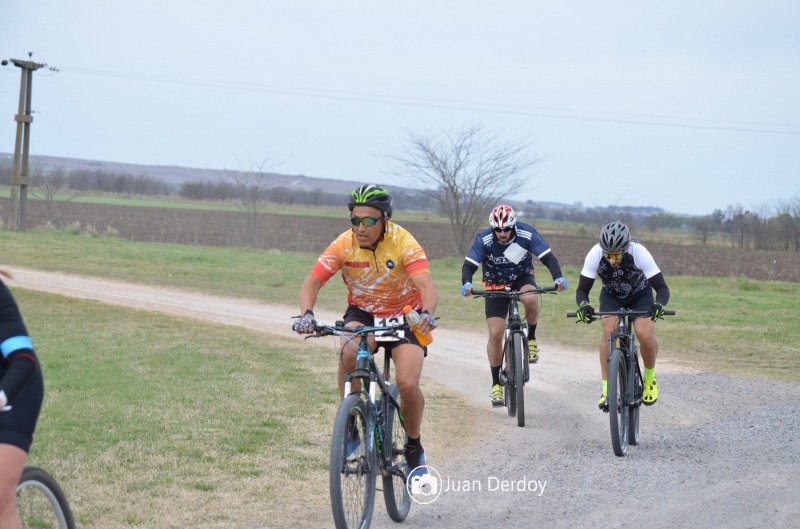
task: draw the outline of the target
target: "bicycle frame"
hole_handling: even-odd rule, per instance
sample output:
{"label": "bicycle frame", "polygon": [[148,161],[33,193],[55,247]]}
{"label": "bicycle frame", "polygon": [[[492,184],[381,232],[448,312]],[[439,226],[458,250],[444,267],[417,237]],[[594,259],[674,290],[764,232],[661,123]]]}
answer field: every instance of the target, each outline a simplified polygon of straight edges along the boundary
{"label": "bicycle frame", "polygon": [[[612,446],[615,456],[626,456],[628,445],[636,445],[640,442],[639,427],[639,413],[643,400],[643,380],[634,327],[634,319],[641,317],[650,317],[649,312],[621,308],[616,311],[594,311],[594,317],[617,317],[616,330],[608,334],[608,383],[607,404],[604,410],[609,413]],[[676,311],[665,311],[663,315],[674,315]],[[568,313],[567,317],[575,317],[578,313]]]}
{"label": "bicycle frame", "polygon": [[544,293],[556,293],[558,287],[536,288],[528,290],[513,290],[507,287],[501,290],[472,290],[472,295],[476,297],[491,298],[501,297],[509,299],[509,305],[507,313],[503,344],[503,352],[505,367],[505,377],[501,374],[501,382],[504,386],[505,401],[509,416],[516,416],[518,426],[523,427],[525,423],[524,406],[524,384],[530,380],[530,371],[528,359],[527,333],[528,327],[527,321],[522,318],[519,308],[519,302],[522,296],[529,295],[538,295]]}
{"label": "bicycle frame", "polygon": [[[641,312],[637,313],[629,311],[618,316],[617,328],[616,332],[610,333],[608,339],[608,349],[609,353],[607,362],[610,362],[612,350],[619,349],[624,353],[627,367],[626,393],[624,397],[624,402],[630,407],[638,407],[642,402],[642,396],[640,391],[637,395],[634,389],[634,385],[637,379],[641,382],[642,376],[637,345],[636,344],[636,337],[633,328],[633,319],[637,316],[647,316],[647,312]],[[617,344],[616,349],[614,346],[615,340]]]}
{"label": "bicycle frame", "polygon": [[[342,336],[352,342],[358,337],[358,351],[356,359],[356,369],[345,374],[344,397],[353,394],[359,395],[367,401],[370,412],[369,417],[368,431],[373,432],[377,444],[376,448],[380,454],[383,437],[382,425],[380,420],[381,412],[387,411],[390,406],[396,406],[399,410],[399,403],[391,394],[387,383],[390,378],[391,368],[390,358],[389,354],[384,354],[384,369],[380,370],[376,363],[370,350],[368,335],[375,333],[382,333],[389,336],[399,330],[410,332],[410,327],[405,323],[396,323],[384,326],[345,327],[343,321],[337,321],[334,326],[317,325],[317,334],[309,337],[314,337],[330,335]],[[378,389],[383,396],[388,398],[386,405],[379,407],[376,398]],[[352,380],[361,380],[361,390],[352,391]],[[401,415],[401,423],[405,429],[404,421]]]}
{"label": "bicycle frame", "polygon": [[[389,516],[396,522],[402,522],[408,514],[411,500],[406,487],[405,461],[394,461],[404,450],[406,437],[404,420],[400,412],[399,393],[396,384],[390,384],[390,354],[384,354],[384,371],[379,369],[371,353],[368,335],[381,332],[385,336],[397,336],[397,330],[411,331],[407,323],[393,323],[387,326],[369,327],[345,327],[343,322],[339,321],[333,326],[317,324],[314,337],[332,335],[344,338],[358,347],[355,370],[345,373],[344,397],[339,406],[333,429],[330,463],[331,502],[336,528],[369,527],[374,501],[376,470],[380,470],[383,482],[383,494]],[[350,443],[360,439],[357,422],[363,425],[363,453],[350,448]],[[360,500],[351,500],[350,496],[360,490],[366,495]],[[359,483],[355,488],[341,484],[351,479]],[[353,390],[353,380],[361,381],[359,389]],[[380,399],[375,399],[378,391],[382,394]]]}

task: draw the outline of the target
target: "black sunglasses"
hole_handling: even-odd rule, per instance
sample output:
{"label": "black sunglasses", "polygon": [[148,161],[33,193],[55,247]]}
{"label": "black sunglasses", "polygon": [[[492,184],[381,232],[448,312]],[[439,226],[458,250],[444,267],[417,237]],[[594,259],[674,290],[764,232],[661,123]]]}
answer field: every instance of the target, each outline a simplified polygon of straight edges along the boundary
{"label": "black sunglasses", "polygon": [[360,224],[366,227],[371,227],[377,224],[381,217],[376,218],[370,217],[350,217],[350,220],[353,226],[358,227]]}
{"label": "black sunglasses", "polygon": [[495,227],[494,230],[495,232],[502,233],[510,232],[513,228],[511,227],[507,227],[503,228]]}

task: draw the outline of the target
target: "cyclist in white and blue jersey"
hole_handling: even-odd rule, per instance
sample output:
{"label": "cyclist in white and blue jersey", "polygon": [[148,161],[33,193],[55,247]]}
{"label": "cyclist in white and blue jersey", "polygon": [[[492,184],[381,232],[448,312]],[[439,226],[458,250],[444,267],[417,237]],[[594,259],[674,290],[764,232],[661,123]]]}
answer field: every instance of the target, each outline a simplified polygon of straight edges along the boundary
{"label": "cyclist in white and blue jersey", "polygon": [[[470,296],[472,291],[472,278],[480,265],[482,269],[482,282],[486,290],[510,288],[514,290],[530,290],[536,287],[533,255],[548,268],[559,291],[567,290],[567,281],[563,278],[558,260],[545,240],[531,225],[518,222],[514,209],[508,205],[499,205],[493,209],[489,217],[491,227],[479,232],[467,254],[462,269],[462,296]],[[500,379],[505,321],[510,300],[501,298],[486,298],[485,303],[485,312],[489,333],[487,352],[492,378],[491,401],[494,406],[502,406],[504,402]],[[540,352],[536,340],[536,330],[540,308],[538,295],[528,295],[520,298],[525,308],[528,330],[529,360],[532,364],[538,361]]]}

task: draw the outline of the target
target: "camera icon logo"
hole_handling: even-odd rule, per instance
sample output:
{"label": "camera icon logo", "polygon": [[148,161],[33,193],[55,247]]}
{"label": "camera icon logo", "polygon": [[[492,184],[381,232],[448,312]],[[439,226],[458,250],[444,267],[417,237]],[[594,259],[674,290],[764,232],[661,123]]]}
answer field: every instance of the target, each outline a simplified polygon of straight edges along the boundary
{"label": "camera icon logo", "polygon": [[429,474],[422,476],[413,476],[411,484],[411,493],[414,495],[421,495],[427,496],[439,493],[438,492],[439,485],[437,479]]}
{"label": "camera icon logo", "polygon": [[409,474],[406,484],[407,489],[412,499],[419,504],[428,504],[438,499],[442,492],[442,479],[437,470],[427,464],[413,469]]}

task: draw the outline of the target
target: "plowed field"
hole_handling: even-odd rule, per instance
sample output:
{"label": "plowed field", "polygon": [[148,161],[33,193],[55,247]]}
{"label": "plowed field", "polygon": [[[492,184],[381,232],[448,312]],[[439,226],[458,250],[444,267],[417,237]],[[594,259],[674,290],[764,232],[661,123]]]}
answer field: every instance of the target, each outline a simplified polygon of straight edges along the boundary
{"label": "plowed field", "polygon": [[[100,233],[111,229],[128,240],[220,246],[239,246],[250,245],[261,248],[317,253],[349,226],[345,217],[340,220],[309,216],[294,216],[267,214],[260,215],[254,237],[247,237],[246,216],[242,213],[128,206],[115,206],[70,202],[58,204],[66,224],[90,225]],[[646,233],[634,234],[652,252],[665,275],[684,275],[722,277],[740,277],[753,279],[800,282],[800,254],[792,252],[747,251],[719,248],[648,243]],[[447,225],[421,222],[401,222],[421,243],[431,258],[458,257]],[[546,239],[563,266],[581,267],[587,250],[595,243],[594,239],[547,234]],[[42,225],[46,217],[41,202],[29,201],[26,226]],[[8,200],[2,200],[2,211],[8,211]]]}

